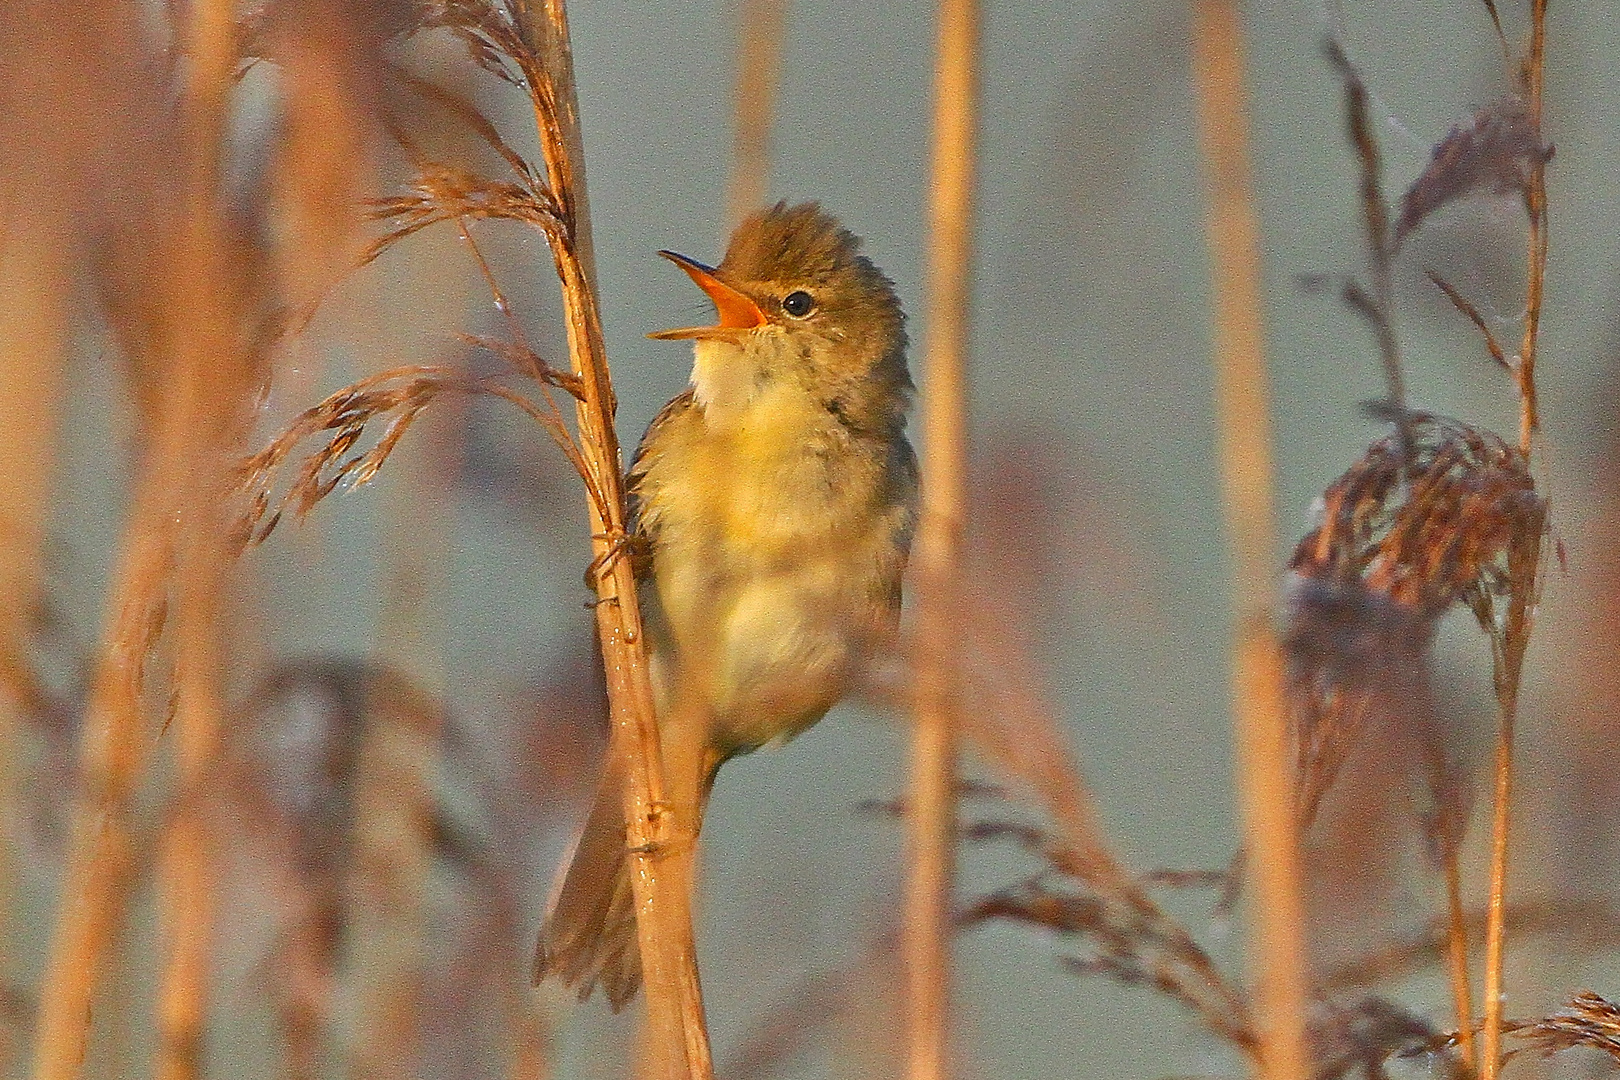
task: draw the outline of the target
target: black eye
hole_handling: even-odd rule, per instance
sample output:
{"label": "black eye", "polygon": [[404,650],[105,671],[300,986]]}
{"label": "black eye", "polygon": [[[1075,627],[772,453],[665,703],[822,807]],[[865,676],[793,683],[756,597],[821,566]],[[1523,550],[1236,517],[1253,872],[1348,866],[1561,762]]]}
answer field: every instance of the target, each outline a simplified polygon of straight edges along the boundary
{"label": "black eye", "polygon": [[797,290],[787,295],[782,301],[782,309],[789,316],[800,320],[808,316],[815,310],[815,302],[810,294],[802,290]]}

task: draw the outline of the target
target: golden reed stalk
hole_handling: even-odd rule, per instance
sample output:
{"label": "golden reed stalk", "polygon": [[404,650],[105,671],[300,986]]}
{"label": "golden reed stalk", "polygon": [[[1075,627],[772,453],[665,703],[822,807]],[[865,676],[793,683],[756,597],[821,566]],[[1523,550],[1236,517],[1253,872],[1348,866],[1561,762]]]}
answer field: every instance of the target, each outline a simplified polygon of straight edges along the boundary
{"label": "golden reed stalk", "polygon": [[767,202],[770,186],[772,129],[784,38],[787,0],[739,0],[737,68],[734,92],[734,128],[730,178],[728,185],[726,231],[728,236],[745,217]]}
{"label": "golden reed stalk", "polygon": [[[613,752],[626,764],[625,819],[647,1005],[647,1046],[666,1061],[669,1075],[709,1080],[713,1073],[692,929],[689,867],[695,835],[690,823],[672,822],[665,808],[661,747],[632,566],[626,547],[626,510],[620,448],[614,426],[615,402],[602,338],[572,55],[564,0],[543,0],[538,18],[526,0],[513,5],[544,66],[547,85],[530,92],[550,94],[550,101],[536,101],[538,132],[550,187],[562,211],[567,241],[553,244],[554,261],[561,282],[571,366],[582,387],[576,410],[580,448],[600,500],[587,499],[596,563],[596,615],[613,725]],[[691,835],[678,835],[682,823]]]}
{"label": "golden reed stalk", "polygon": [[239,434],[238,405],[250,385],[244,344],[239,338],[220,195],[230,100],[238,61],[234,5],[226,0],[196,0],[183,17],[189,76],[183,111],[182,144],[186,155],[185,214],[172,272],[172,419],[161,436],[159,458],[173,466],[171,495],[181,509],[174,532],[171,596],[174,643],[173,689],[178,795],[166,843],[160,886],[168,950],[159,986],[157,1080],[193,1080],[200,1075],[213,924],[215,857],[207,796],[214,786],[224,703],[224,612],[232,559],[229,525],[222,511],[229,456]]}
{"label": "golden reed stalk", "polygon": [[1202,0],[1194,6],[1193,69],[1201,146],[1209,198],[1208,240],[1213,289],[1216,397],[1225,515],[1232,556],[1235,612],[1234,678],[1241,809],[1251,882],[1251,946],[1257,963],[1256,1016],[1264,1072],[1270,1080],[1303,1080],[1310,1075],[1304,1024],[1307,978],[1296,812],[1288,749],[1286,699],[1277,639],[1272,623],[1277,567],[1267,384],[1262,343],[1258,222],[1252,197],[1241,28],[1232,0]]}
{"label": "golden reed stalk", "polygon": [[915,629],[915,718],[909,810],[911,870],[906,889],[906,918],[902,947],[906,973],[908,1072],[909,1080],[939,1080],[948,1075],[950,989],[951,891],[956,825],[955,789],[959,647],[954,627],[958,603],[958,557],[965,505],[966,390],[965,361],[968,340],[979,25],[978,0],[941,0],[935,74],[935,107],[927,275],[927,346],[924,356],[920,417],[924,450],[919,527],[912,565],[919,596]]}
{"label": "golden reed stalk", "polygon": [[[1494,762],[1491,849],[1488,894],[1483,1020],[1479,1067],[1481,1080],[1496,1080],[1501,1068],[1501,1044],[1505,997],[1506,880],[1508,867],[1516,717],[1523,653],[1528,644],[1533,605],[1517,591],[1512,600],[1496,677],[1500,711]],[[1548,251],[1547,202],[1544,160],[1532,167],[1524,193],[1529,218],[1525,320],[1517,371],[1521,405],[1520,447],[1529,461],[1539,420],[1535,375]],[[1531,37],[1521,73],[1526,109],[1539,140],[1542,124],[1547,0],[1530,0]]]}

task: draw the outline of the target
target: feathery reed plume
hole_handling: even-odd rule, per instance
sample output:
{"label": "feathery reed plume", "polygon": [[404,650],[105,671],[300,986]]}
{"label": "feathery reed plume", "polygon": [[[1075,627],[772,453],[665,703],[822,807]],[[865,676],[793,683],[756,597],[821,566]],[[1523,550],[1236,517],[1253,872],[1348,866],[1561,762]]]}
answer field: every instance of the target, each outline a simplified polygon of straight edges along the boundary
{"label": "feathery reed plume", "polygon": [[1538,1052],[1545,1057],[1564,1050],[1583,1047],[1601,1051],[1616,1061],[1620,1061],[1620,1006],[1591,991],[1584,991],[1574,996],[1561,1012],[1537,1020],[1509,1024],[1506,1029],[1516,1039],[1523,1041],[1527,1048]]}
{"label": "feathery reed plume", "polygon": [[1287,706],[1276,633],[1271,624],[1276,540],[1267,379],[1265,372],[1261,313],[1258,223],[1251,189],[1240,16],[1231,0],[1202,0],[1194,6],[1193,68],[1201,150],[1209,202],[1207,232],[1213,287],[1215,373],[1224,513],[1233,565],[1234,636],[1232,653],[1241,814],[1254,891],[1250,907],[1252,947],[1257,969],[1256,1008],[1261,1067],[1272,1080],[1304,1080],[1310,1070],[1305,1035],[1306,961],[1297,818],[1290,800],[1291,771],[1287,753]]}
{"label": "feathery reed plume", "polygon": [[[544,168],[535,168],[512,149],[491,124],[456,95],[417,82],[416,89],[461,118],[502,157],[512,175],[499,182],[459,168],[422,161],[411,193],[379,204],[376,215],[393,224],[365,255],[373,257],[389,244],[440,221],[456,221],[506,320],[511,341],[484,345],[510,362],[517,357],[547,402],[544,409],[514,391],[465,379],[441,368],[396,371],[350,389],[363,396],[397,375],[405,379],[380,398],[334,398],[310,413],[247,468],[257,522],[270,511],[265,487],[273,470],[302,436],[321,429],[338,431],[301,468],[289,497],[306,510],[345,478],[362,482],[376,472],[420,408],[447,389],[475,390],[504,396],[542,424],[565,451],[585,484],[594,558],[586,578],[598,596],[595,611],[614,726],[614,755],[624,764],[627,836],[648,1005],[647,1047],[661,1075],[707,1078],[712,1072],[691,928],[689,874],[695,820],[667,809],[662,774],[662,756],[630,559],[620,450],[613,424],[616,406],[603,347],[566,10],[561,0],[429,0],[413,30],[444,30],[461,42],[477,67],[524,92],[533,110]],[[466,229],[469,219],[500,218],[526,223],[546,236],[561,285],[572,375],[551,370],[527,347],[514,316]],[[343,460],[368,419],[400,409],[373,452]],[[565,427],[550,387],[562,387],[576,399],[577,443]],[[255,534],[275,525],[276,513]]]}
{"label": "feathery reed plume", "polygon": [[1285,645],[1298,755],[1298,807],[1303,820],[1309,823],[1355,740],[1369,724],[1416,734],[1422,744],[1432,805],[1424,823],[1430,854],[1445,876],[1451,926],[1450,971],[1465,1062],[1473,1057],[1466,931],[1462,918],[1459,852],[1467,815],[1467,792],[1439,736],[1428,681],[1428,650],[1440,618],[1458,602],[1470,607],[1500,657],[1507,628],[1495,616],[1496,600],[1507,597],[1510,613],[1534,587],[1546,512],[1522,452],[1494,436],[1453,420],[1411,411],[1404,430],[1379,440],[1323,495],[1323,521],[1296,547]]}
{"label": "feathery reed plume", "polygon": [[[1303,821],[1310,822],[1350,748],[1372,716],[1431,720],[1426,655],[1439,619],[1457,602],[1469,606],[1488,633],[1496,633],[1493,599],[1512,595],[1514,554],[1522,544],[1539,541],[1545,512],[1522,452],[1493,435],[1455,420],[1420,412],[1408,412],[1413,456],[1406,459],[1398,437],[1380,439],[1322,495],[1322,522],[1299,542],[1293,557],[1285,650],[1295,715],[1299,780],[1297,797]],[[1436,789],[1443,842],[1455,843],[1458,791]]]}
{"label": "feathery reed plume", "polygon": [[[241,484],[250,504],[236,530],[239,541],[261,543],[289,511],[299,519],[339,488],[363,486],[374,479],[422,411],[444,394],[485,394],[509,401],[541,425],[577,467],[583,467],[583,458],[555,407],[548,410],[492,378],[471,377],[461,370],[431,365],[408,365],[376,373],[338,391],[296,417],[271,443],[245,460],[240,467]],[[562,381],[567,377],[550,369],[533,353],[507,343],[468,338],[469,343],[488,347],[498,355],[521,357],[530,371],[547,381]],[[282,470],[300,443],[317,436],[321,445],[304,456],[280,497],[273,494]],[[375,443],[355,453],[373,423],[384,427]]]}
{"label": "feathery reed plume", "polygon": [[771,136],[784,40],[788,0],[737,0],[737,44],[733,118],[733,145],[727,195],[727,233],[734,229],[747,215],[768,201],[771,159]]}
{"label": "feathery reed plume", "polygon": [[1191,1012],[1210,1032],[1236,1048],[1260,1067],[1264,1048],[1246,997],[1226,979],[1209,955],[1181,925],[1169,917],[1140,885],[1122,874],[1117,862],[1095,860],[1106,851],[1077,851],[1061,834],[1055,837],[1038,828],[993,821],[978,823],[966,831],[969,840],[1011,840],[1024,846],[1048,863],[1044,873],[975,901],[960,917],[966,927],[994,919],[1011,920],[1090,943],[1089,955],[1064,958],[1065,967],[1078,974],[1104,976],[1126,985],[1147,987],[1167,996]]}
{"label": "feathery reed plume", "polygon": [[958,638],[959,551],[965,504],[966,377],[979,46],[978,0],[942,0],[939,8],[934,97],[935,110],[929,203],[928,324],[920,403],[923,449],[919,522],[911,563],[918,596],[914,634],[914,716],[908,808],[910,869],[906,886],[902,952],[906,973],[908,1077],[912,1080],[941,1080],[949,1074],[951,900],[956,817],[954,792],[961,660]]}

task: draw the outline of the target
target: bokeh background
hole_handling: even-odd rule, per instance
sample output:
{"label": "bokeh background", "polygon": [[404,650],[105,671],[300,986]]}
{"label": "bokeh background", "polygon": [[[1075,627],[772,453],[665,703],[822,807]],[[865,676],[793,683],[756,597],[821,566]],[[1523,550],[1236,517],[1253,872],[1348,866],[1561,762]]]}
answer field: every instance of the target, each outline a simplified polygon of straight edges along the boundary
{"label": "bokeh background", "polygon": [[[529,1003],[525,972],[549,879],[587,802],[605,735],[580,575],[588,557],[579,485],[543,434],[498,402],[450,402],[425,416],[372,486],[331,500],[243,557],[232,623],[229,753],[262,767],[269,798],[341,806],[374,777],[429,792],[437,855],[422,882],[420,990],[378,1006],[398,959],[369,924],[353,839],[311,828],[285,850],[263,839],[264,807],[230,810],[205,1071],[220,1078],[285,1075],[286,985],[307,978],[323,1075],[377,1071],[356,1057],[381,1009],[403,1007],[416,1038],[396,1076],[626,1076],[635,1019],[545,988]],[[972,347],[973,566],[1022,614],[1030,669],[1068,726],[1109,831],[1133,868],[1223,868],[1235,851],[1228,661],[1231,601],[1219,512],[1208,334],[1210,304],[1184,2],[986,4]],[[1615,886],[1615,498],[1616,204],[1620,199],[1620,26],[1604,4],[1558,4],[1550,17],[1547,100],[1553,242],[1541,364],[1544,432],[1538,467],[1564,557],[1551,566],[1528,673],[1515,894],[1604,902]],[[1392,192],[1418,176],[1434,143],[1511,85],[1501,48],[1482,5],[1466,0],[1264,0],[1245,10],[1284,561],[1320,493],[1381,431],[1359,406],[1382,392],[1372,334],[1334,298],[1302,279],[1362,272],[1364,249],[1339,85],[1320,48],[1333,32],[1366,74]],[[877,806],[904,790],[905,724],[879,707],[852,703],[791,744],[728,767],[706,824],[699,949],[718,1062],[781,1043],[770,1065],[728,1075],[884,1077],[898,1073],[897,926],[903,823]],[[656,249],[717,261],[724,247],[738,5],[577,0],[570,9],[607,339],[627,445],[687,379],[687,350],[643,335],[699,317],[707,303]],[[60,896],[74,723],[130,501],[137,418],[129,370],[88,286],[77,282],[63,343],[48,409],[28,405],[32,436],[0,429],[0,461],[49,459],[41,592],[0,600],[38,613],[30,656],[60,712],[21,727],[12,813],[16,930],[5,960],[12,1074],[26,1075],[29,1017]],[[928,4],[793,0],[785,6],[770,197],[818,200],[844,220],[919,313],[935,13]],[[1077,975],[1057,962],[1069,947],[1029,928],[992,924],[958,939],[954,1043],[962,1077],[1237,1075],[1243,1065],[1161,995]],[[498,312],[453,226],[437,226],[336,284],[309,329],[278,354],[253,437],[260,443],[330,390],[393,364],[466,361],[459,333],[497,333]],[[1523,211],[1513,198],[1478,198],[1446,209],[1409,243],[1397,266],[1398,317],[1414,404],[1513,434],[1518,405],[1472,329],[1422,275],[1440,269],[1512,340],[1523,300]],[[1415,932],[1438,910],[1439,885],[1421,869],[1398,768],[1371,754],[1310,851],[1320,964],[1345,960]],[[149,1071],[159,903],[147,874],[136,877],[128,923],[96,1002],[86,1075],[119,1078]],[[1510,1015],[1536,1015],[1580,987],[1620,993],[1602,946],[1613,924],[1598,915],[1526,934],[1511,954]],[[564,355],[550,260],[540,235],[495,222],[474,232],[542,354]],[[1482,766],[1493,724],[1486,643],[1461,620],[1444,630],[1436,655],[1456,746]],[[471,69],[455,44],[426,39],[404,51],[413,68],[466,92],[524,149],[532,145],[522,96]],[[234,110],[233,181],[248,189],[279,132],[274,64],[245,75]],[[1197,891],[1167,901],[1234,971],[1242,967],[1242,920]],[[963,849],[958,894],[966,902],[1031,872],[1028,857],[988,844]],[[293,907],[324,912],[336,973],[301,973],[286,951]],[[1383,988],[1443,1027],[1449,1005],[1436,971]],[[365,194],[389,194],[404,175],[399,155],[374,136]],[[441,153],[479,150],[425,109],[410,119]],[[155,727],[147,817],[160,822],[164,734]],[[381,766],[367,724],[406,731]],[[1483,896],[1477,810],[1467,891]],[[963,803],[966,817],[1017,814],[984,796]],[[87,69],[95,102],[118,102],[118,85]],[[1500,4],[1511,41],[1523,35],[1521,4]],[[286,881],[326,881],[314,900]],[[1366,857],[1334,855],[1353,838]]]}

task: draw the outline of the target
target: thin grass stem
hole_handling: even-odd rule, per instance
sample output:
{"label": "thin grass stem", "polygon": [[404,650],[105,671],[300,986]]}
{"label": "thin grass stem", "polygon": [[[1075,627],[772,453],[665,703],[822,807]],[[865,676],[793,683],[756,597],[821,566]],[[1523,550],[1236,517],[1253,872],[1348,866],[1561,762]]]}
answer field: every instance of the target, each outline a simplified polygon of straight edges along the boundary
{"label": "thin grass stem", "polygon": [[[1499,705],[1499,725],[1495,751],[1484,987],[1484,1007],[1480,1070],[1481,1080],[1496,1080],[1502,1066],[1501,1044],[1505,998],[1506,895],[1510,836],[1515,726],[1523,657],[1531,630],[1534,584],[1516,581],[1500,648],[1496,650],[1496,688]],[[1528,461],[1532,453],[1539,419],[1535,376],[1549,242],[1544,160],[1537,160],[1531,167],[1524,192],[1528,217],[1526,315],[1517,371],[1520,400],[1520,447]],[[1547,0],[1530,0],[1531,31],[1522,71],[1525,105],[1538,140],[1542,129]]]}

